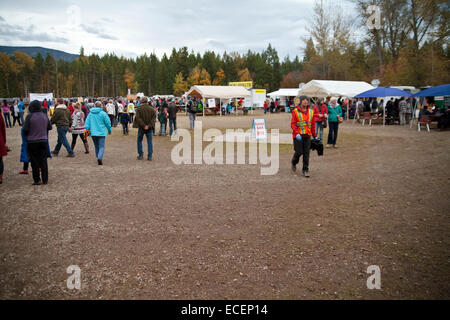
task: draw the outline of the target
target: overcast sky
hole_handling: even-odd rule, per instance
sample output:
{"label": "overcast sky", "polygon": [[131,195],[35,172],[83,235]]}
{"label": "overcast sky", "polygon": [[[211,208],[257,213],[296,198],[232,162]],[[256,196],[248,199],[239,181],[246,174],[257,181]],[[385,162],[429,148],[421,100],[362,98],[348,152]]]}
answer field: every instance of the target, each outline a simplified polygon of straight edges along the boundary
{"label": "overcast sky", "polygon": [[233,52],[237,51],[243,53],[250,49],[254,51],[260,51],[266,48],[269,42],[276,48],[281,59],[288,55],[292,58],[296,55],[302,56],[302,38],[308,34],[306,28],[312,13],[314,0],[272,0],[248,1],[226,0],[219,1],[195,0],[156,0],[150,1],[138,0],[116,1],[50,1],[46,0],[34,1],[15,0],[0,2],[0,45],[17,46],[41,46],[65,51],[71,53],[79,53],[79,48],[83,45],[86,54],[94,53],[101,54],[111,52],[128,57],[153,52],[160,56],[165,52],[169,54],[173,47],[178,48],[185,46],[197,52],[208,50]]}

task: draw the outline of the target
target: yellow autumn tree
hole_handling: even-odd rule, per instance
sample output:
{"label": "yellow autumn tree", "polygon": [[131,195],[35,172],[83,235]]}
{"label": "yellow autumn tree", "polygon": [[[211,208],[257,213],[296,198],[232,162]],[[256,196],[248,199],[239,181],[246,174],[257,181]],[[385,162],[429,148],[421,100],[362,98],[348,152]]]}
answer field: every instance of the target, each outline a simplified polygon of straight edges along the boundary
{"label": "yellow autumn tree", "polygon": [[244,81],[252,81],[252,78],[250,73],[248,69],[249,68],[244,68],[246,69],[239,70],[238,75],[239,81],[243,82]]}
{"label": "yellow autumn tree", "polygon": [[175,77],[175,81],[173,85],[173,91],[175,96],[181,96],[188,90],[189,86],[188,87],[188,82],[184,80],[182,72],[179,72]]}
{"label": "yellow autumn tree", "polygon": [[133,84],[135,79],[135,77],[134,73],[130,72],[128,68],[126,69],[125,70],[124,79],[127,85],[128,90],[133,88]]}
{"label": "yellow autumn tree", "polygon": [[213,81],[213,85],[225,85],[226,81],[226,76],[224,71],[221,67],[216,73],[216,76],[214,80]]}

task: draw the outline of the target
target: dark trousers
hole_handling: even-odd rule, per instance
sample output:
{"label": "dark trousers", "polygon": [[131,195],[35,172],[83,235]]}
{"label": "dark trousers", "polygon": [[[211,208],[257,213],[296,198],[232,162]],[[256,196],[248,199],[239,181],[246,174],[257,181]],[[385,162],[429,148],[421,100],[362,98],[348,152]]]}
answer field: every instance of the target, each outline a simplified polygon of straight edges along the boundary
{"label": "dark trousers", "polygon": [[73,152],[75,145],[76,147],[76,142],[79,135],[80,137],[80,139],[84,142],[82,143],[86,143],[87,142],[87,138],[86,140],[84,134],[72,134],[72,139],[71,148]]}
{"label": "dark trousers", "polygon": [[0,175],[2,175],[4,171],[4,166],[3,159],[1,158],[4,158],[0,156]]}
{"label": "dark trousers", "polygon": [[3,116],[4,114],[6,128],[9,128],[13,126],[11,124],[10,113],[8,112],[5,113],[4,111]]}
{"label": "dark trousers", "polygon": [[110,114],[108,114],[111,124],[112,127],[115,127],[115,116]]}
{"label": "dark trousers", "polygon": [[327,144],[334,145],[336,145],[337,138],[338,134],[338,130],[339,124],[338,122],[329,122],[329,129],[328,140]]}
{"label": "dark trousers", "polygon": [[122,121],[121,125],[122,123],[123,130],[123,134],[128,134],[129,132],[128,123],[123,123]]}
{"label": "dark trousers", "polygon": [[32,169],[32,173],[34,182],[40,182],[40,174],[39,169],[41,169],[42,179],[43,184],[48,182],[48,167],[47,163],[48,149],[47,142],[40,142],[30,143],[29,141],[28,146],[28,153],[30,160]]}
{"label": "dark trousers", "polygon": [[14,127],[16,122],[18,122],[19,126],[21,125],[20,118],[19,116],[14,116],[13,114],[13,124],[12,126]]}
{"label": "dark trousers", "polygon": [[298,141],[298,140],[294,138],[293,140],[294,148],[294,154],[292,160],[292,165],[296,166],[299,162],[301,156],[303,155],[303,164],[302,171],[308,171],[309,169],[309,159],[311,143],[311,139],[312,138],[308,137],[307,138],[303,138],[302,141]]}

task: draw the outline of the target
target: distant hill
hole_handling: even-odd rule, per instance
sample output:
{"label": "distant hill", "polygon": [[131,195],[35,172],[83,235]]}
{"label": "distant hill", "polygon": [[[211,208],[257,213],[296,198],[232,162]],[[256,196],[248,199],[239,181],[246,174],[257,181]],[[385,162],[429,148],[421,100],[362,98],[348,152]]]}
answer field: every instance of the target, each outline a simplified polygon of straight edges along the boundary
{"label": "distant hill", "polygon": [[77,58],[78,58],[78,55],[74,54],[67,53],[63,51],[40,47],[22,47],[4,46],[0,46],[0,53],[6,53],[12,56],[15,51],[20,51],[25,53],[34,58],[39,52],[44,59],[48,53],[56,59],[60,61],[61,59],[66,61],[71,62]]}

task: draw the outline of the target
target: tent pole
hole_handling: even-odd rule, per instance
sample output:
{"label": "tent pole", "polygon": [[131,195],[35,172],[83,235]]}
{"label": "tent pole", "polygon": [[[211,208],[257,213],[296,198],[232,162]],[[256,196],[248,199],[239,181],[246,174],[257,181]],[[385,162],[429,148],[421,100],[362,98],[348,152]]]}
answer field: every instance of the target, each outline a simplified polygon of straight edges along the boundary
{"label": "tent pole", "polygon": [[[385,125],[385,108],[383,105],[383,128]],[[385,97],[383,100],[384,100],[387,98]],[[384,104],[384,101],[383,102]]]}
{"label": "tent pole", "polygon": [[222,102],[220,97],[219,99],[219,108],[220,118],[222,115]]}
{"label": "tent pole", "polygon": [[203,98],[203,111],[202,109],[203,113],[203,119],[205,116],[205,98]]}

